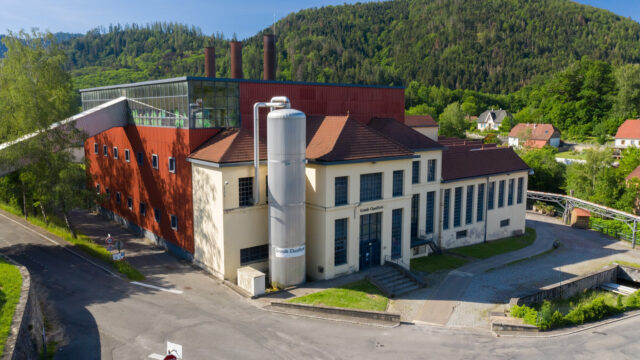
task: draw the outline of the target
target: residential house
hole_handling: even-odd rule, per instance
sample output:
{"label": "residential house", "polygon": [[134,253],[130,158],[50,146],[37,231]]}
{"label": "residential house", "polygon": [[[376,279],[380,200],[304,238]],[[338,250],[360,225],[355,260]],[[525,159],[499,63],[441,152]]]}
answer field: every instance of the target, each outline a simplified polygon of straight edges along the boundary
{"label": "residential house", "polygon": [[618,149],[624,149],[631,146],[640,147],[640,119],[628,119],[619,127],[615,136],[615,142],[614,147]]}
{"label": "residential house", "polygon": [[491,109],[484,112],[479,115],[477,121],[477,125],[479,130],[497,130],[505,119],[508,121],[513,122],[513,116],[505,110],[500,109],[496,110]]}
{"label": "residential house", "polygon": [[437,122],[429,115],[405,115],[405,124],[410,127],[427,137],[435,141],[438,141],[438,134],[439,126]]}
{"label": "residential house", "polygon": [[560,139],[561,135],[559,130],[550,124],[537,124],[521,123],[513,127],[509,134],[508,141],[509,146],[518,147],[523,146],[535,148],[541,148],[545,146],[552,146],[556,148],[560,146]]}

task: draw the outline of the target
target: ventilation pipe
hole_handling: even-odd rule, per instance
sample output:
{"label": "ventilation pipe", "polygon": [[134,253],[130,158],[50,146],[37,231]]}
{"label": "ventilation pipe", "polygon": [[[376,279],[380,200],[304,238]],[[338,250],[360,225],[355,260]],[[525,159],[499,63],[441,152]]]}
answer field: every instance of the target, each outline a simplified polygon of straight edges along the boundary
{"label": "ventilation pipe", "polygon": [[268,102],[259,102],[254,104],[253,124],[254,136],[254,181],[253,192],[254,204],[258,204],[260,197],[259,166],[260,155],[259,152],[259,109],[266,107],[270,108],[272,112],[275,109],[290,109],[290,102],[288,98],[284,96],[278,96],[273,98]]}
{"label": "ventilation pipe", "polygon": [[231,72],[231,78],[236,79],[243,79],[242,58],[242,43],[237,41],[230,41],[230,50]]}
{"label": "ventilation pipe", "polygon": [[205,77],[214,78],[216,77],[215,58],[215,48],[213,47],[206,47],[205,50]]}
{"label": "ventilation pipe", "polygon": [[263,36],[263,54],[264,80],[275,80],[276,67],[275,48],[275,36],[271,34],[268,34]]}

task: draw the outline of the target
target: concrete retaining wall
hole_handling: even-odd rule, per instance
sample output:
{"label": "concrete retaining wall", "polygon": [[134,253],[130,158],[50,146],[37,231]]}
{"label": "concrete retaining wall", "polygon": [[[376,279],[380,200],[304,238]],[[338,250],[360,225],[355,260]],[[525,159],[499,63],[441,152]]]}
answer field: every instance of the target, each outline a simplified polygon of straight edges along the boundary
{"label": "concrete retaining wall", "polygon": [[509,305],[528,305],[528,306],[548,300],[560,298],[567,299],[587,289],[593,288],[605,283],[616,282],[618,275],[618,265],[611,265],[593,273],[576,277],[572,279],[544,287],[536,291],[518,298],[512,298]]}
{"label": "concrete retaining wall", "polygon": [[20,299],[16,307],[9,335],[6,342],[2,359],[10,360],[39,359],[41,349],[43,348],[43,343],[42,332],[44,324],[43,317],[34,288],[32,285],[30,275],[26,268],[7,258],[5,259],[19,268],[22,278],[22,286]]}
{"label": "concrete retaining wall", "polygon": [[618,271],[617,278],[629,281],[640,283],[640,269],[635,268],[622,265],[618,265]]}
{"label": "concrete retaining wall", "polygon": [[303,310],[313,312],[324,313],[347,316],[370,319],[385,321],[396,323],[400,323],[400,314],[376,311],[372,311],[351,309],[312,305],[291,303],[279,302],[274,301],[270,304],[275,307]]}

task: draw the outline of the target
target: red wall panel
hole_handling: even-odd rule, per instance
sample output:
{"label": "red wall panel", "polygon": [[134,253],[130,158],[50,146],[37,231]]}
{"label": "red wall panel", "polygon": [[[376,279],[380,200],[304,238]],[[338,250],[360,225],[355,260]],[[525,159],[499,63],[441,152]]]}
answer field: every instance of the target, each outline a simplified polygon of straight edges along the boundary
{"label": "red wall panel", "polygon": [[[88,171],[92,177],[95,185],[100,184],[102,193],[110,189],[111,197],[101,206],[154,233],[192,253],[194,249],[193,234],[193,218],[191,165],[186,159],[192,150],[219,131],[218,129],[204,129],[192,130],[168,128],[136,126],[128,126],[123,128],[114,128],[88,139],[85,143],[85,156],[89,160]],[[176,173],[170,173],[168,167],[168,157],[176,157]],[[178,216],[178,231],[170,228],[170,213]],[[158,170],[152,168],[151,160],[152,154],[158,154]],[[153,208],[161,209],[161,219],[158,224],[154,218]],[[146,216],[141,215],[139,209],[140,202],[146,203]],[[138,165],[137,160],[137,152],[142,152],[144,156],[143,165]],[[113,146],[119,148],[119,159],[113,159]],[[127,209],[127,196],[133,199],[133,210]],[[125,161],[125,149],[129,149],[131,156],[130,162]],[[108,158],[103,156],[103,145],[107,145],[109,150]],[[122,197],[120,205],[116,203],[116,192],[120,192]],[[99,154],[94,155],[94,143],[99,143]]]}

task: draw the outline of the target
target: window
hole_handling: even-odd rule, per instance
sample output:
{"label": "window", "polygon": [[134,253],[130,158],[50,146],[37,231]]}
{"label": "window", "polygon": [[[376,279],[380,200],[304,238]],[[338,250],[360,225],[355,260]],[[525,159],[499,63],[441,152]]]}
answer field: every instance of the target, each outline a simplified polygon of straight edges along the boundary
{"label": "window", "polygon": [[170,221],[171,227],[173,230],[177,230],[178,226],[178,219],[176,215],[171,214],[170,217]]}
{"label": "window", "polygon": [[334,193],[335,206],[345,205],[348,204],[348,176],[343,176],[341,177],[336,177],[334,181],[335,181],[335,195]]}
{"label": "window", "polygon": [[510,220],[511,219],[505,219],[500,221],[500,227],[505,227],[509,226]]}
{"label": "window", "polygon": [[450,207],[450,189],[445,189],[444,191],[443,208],[443,230],[445,230],[449,229]]}
{"label": "window", "polygon": [[160,223],[161,219],[161,213],[160,209],[156,208],[154,208],[154,218],[157,223]]}
{"label": "window", "polygon": [[435,205],[435,191],[427,192],[426,213],[426,220],[425,233],[430,234],[434,232]]}
{"label": "window", "polygon": [[500,208],[504,207],[504,198],[505,184],[505,180],[501,180],[499,183],[498,196],[498,208]]}
{"label": "window", "polygon": [[96,187],[96,193],[99,194],[101,193],[101,188],[100,184],[97,184]]}
{"label": "window", "polygon": [[370,201],[382,199],[382,173],[373,173],[371,174],[362,174],[360,177],[360,202]]}
{"label": "window", "polygon": [[485,184],[479,184],[478,186],[477,207],[476,219],[478,223],[479,222],[483,221],[484,209],[484,196]]}
{"label": "window", "polygon": [[137,161],[139,165],[143,165],[143,161],[144,157],[142,152],[138,152],[137,155]]}
{"label": "window", "polygon": [[133,206],[133,201],[131,197],[127,197],[127,208],[131,210],[132,210]]}
{"label": "window", "polygon": [[465,220],[465,224],[472,224],[473,220],[473,201],[474,189],[474,185],[467,185],[466,200]]}
{"label": "window", "polygon": [[431,159],[433,160],[428,160],[428,167],[427,180],[428,182],[432,182],[436,180],[436,175],[437,167],[436,169],[437,161],[436,159]]}
{"label": "window", "polygon": [[142,216],[146,216],[146,204],[142,202],[140,202],[139,207],[140,215]]}
{"label": "window", "polygon": [[118,155],[119,157],[118,149],[117,147],[113,147],[113,153],[114,159],[118,159],[119,158]]}
{"label": "window", "polygon": [[524,191],[523,184],[524,177],[519,177],[518,180],[517,199],[517,203],[520,204],[522,203],[524,195]]}
{"label": "window", "polygon": [[467,230],[464,230],[456,232],[456,239],[459,239],[467,237]]}
{"label": "window", "polygon": [[158,169],[158,155],[154,154],[152,154],[152,166],[154,169]]}
{"label": "window", "polygon": [[174,157],[169,157],[168,162],[168,166],[170,174],[171,173],[175,173],[176,171],[176,161]]}
{"label": "window", "polygon": [[266,245],[254,246],[255,247],[245,248],[240,250],[240,261],[241,265],[246,265],[251,263],[268,261],[269,256],[269,246],[267,243]]}
{"label": "window", "polygon": [[413,184],[417,184],[419,183],[420,163],[419,161],[413,161],[412,166],[412,182]]}
{"label": "window", "polygon": [[493,210],[494,208],[495,188],[495,182],[490,182],[488,185],[488,193],[487,206],[488,210]]}
{"label": "window", "polygon": [[118,205],[121,204],[121,194],[120,192],[116,192],[116,202]]}
{"label": "window", "polygon": [[244,178],[239,178],[239,206],[253,206],[253,177],[246,177]]}
{"label": "window", "polygon": [[413,194],[411,202],[411,235],[412,239],[413,239],[417,238],[418,234],[418,228],[419,208],[420,194]]}
{"label": "window", "polygon": [[108,199],[110,199],[110,189],[108,188],[105,189],[106,197]]}
{"label": "window", "polygon": [[99,152],[99,147],[98,143],[94,143],[94,154],[98,154]]}
{"label": "window", "polygon": [[514,185],[515,179],[509,179],[508,190],[507,204],[508,206],[512,206],[513,205]]}
{"label": "window", "polygon": [[347,242],[348,218],[341,219],[335,219],[334,240],[334,266],[342,265],[347,263]]}
{"label": "window", "polygon": [[125,161],[128,162],[130,162],[130,151],[129,149],[125,149],[125,154],[124,152],[125,157]]}
{"label": "window", "polygon": [[461,224],[461,217],[462,195],[462,187],[457,187],[455,188],[454,199],[454,211],[453,226],[458,228]]}
{"label": "window", "polygon": [[103,155],[104,157],[108,157],[108,147],[107,145],[103,145]]}
{"label": "window", "polygon": [[403,195],[403,172],[402,170],[398,170],[393,172],[393,195],[394,197]]}
{"label": "window", "polygon": [[402,255],[402,208],[398,209],[393,209],[392,214],[392,218],[391,245],[391,257],[394,259],[400,258]]}

